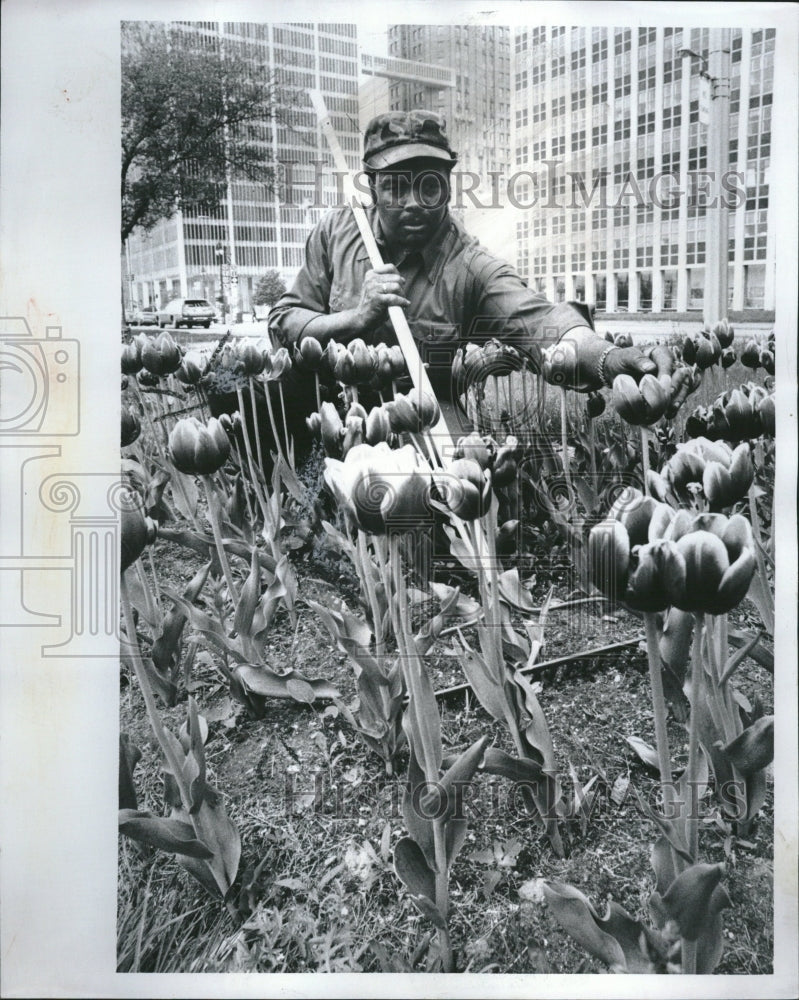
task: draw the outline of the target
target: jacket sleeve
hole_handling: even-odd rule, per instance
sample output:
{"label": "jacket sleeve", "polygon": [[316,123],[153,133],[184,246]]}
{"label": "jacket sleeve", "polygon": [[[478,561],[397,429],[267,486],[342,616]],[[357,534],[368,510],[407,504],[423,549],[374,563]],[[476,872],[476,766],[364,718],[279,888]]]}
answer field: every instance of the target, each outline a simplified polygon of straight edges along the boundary
{"label": "jacket sleeve", "polygon": [[285,293],[271,309],[269,317],[269,329],[273,339],[283,346],[290,347],[298,342],[307,324],[319,315],[329,313],[329,299],[332,276],[332,270],[329,257],[330,235],[328,218],[323,218],[310,234],[306,242],[304,262],[290,290]]}
{"label": "jacket sleeve", "polygon": [[490,336],[511,343],[538,365],[542,349],[560,340],[565,333],[577,327],[594,329],[591,308],[583,303],[550,303],[544,296],[529,289],[510,265],[481,249],[469,260],[471,315],[467,338],[479,343]]}

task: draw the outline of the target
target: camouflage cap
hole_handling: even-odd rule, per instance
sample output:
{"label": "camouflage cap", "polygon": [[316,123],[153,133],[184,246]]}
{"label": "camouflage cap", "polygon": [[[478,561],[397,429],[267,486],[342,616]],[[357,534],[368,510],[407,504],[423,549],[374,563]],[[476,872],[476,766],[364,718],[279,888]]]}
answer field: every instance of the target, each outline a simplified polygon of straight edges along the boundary
{"label": "camouflage cap", "polygon": [[453,166],[458,157],[451,149],[447,135],[445,119],[434,112],[425,110],[393,111],[374,117],[367,126],[364,137],[364,163],[367,169],[383,169],[397,163],[416,158],[428,158],[444,160]]}

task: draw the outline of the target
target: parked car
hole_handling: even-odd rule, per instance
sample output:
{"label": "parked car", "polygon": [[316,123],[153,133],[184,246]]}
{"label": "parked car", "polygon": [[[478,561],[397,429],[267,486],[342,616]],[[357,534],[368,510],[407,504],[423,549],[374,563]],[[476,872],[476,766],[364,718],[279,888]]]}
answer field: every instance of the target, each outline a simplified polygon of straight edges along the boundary
{"label": "parked car", "polygon": [[153,307],[143,307],[135,310],[132,320],[132,324],[136,326],[157,326],[159,321],[157,310]]}
{"label": "parked car", "polygon": [[159,327],[172,326],[176,328],[182,325],[189,327],[196,325],[208,329],[215,318],[215,313],[213,308],[207,300],[194,298],[188,299],[178,298],[172,300],[162,309],[157,314]]}

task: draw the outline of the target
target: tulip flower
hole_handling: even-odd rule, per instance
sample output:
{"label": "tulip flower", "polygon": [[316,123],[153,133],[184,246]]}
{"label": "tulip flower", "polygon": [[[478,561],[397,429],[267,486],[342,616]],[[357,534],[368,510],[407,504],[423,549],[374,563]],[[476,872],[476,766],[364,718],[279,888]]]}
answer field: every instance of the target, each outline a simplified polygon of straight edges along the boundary
{"label": "tulip flower", "polygon": [[376,355],[361,338],[356,338],[349,344],[348,349],[353,361],[354,377],[355,385],[365,385],[371,382],[376,372]]}
{"label": "tulip flower", "polygon": [[395,376],[390,349],[385,344],[381,343],[376,346],[375,352],[376,356],[376,375],[379,385],[387,385]]}
{"label": "tulip flower", "polygon": [[499,556],[510,556],[516,551],[519,539],[518,540],[519,520],[510,520],[503,523],[497,530],[495,541],[496,551]]}
{"label": "tulip flower", "polygon": [[148,517],[144,516],[138,506],[134,506],[131,498],[130,503],[125,503],[121,512],[120,521],[121,547],[121,561],[120,565],[122,573],[139,558],[145,547],[153,542],[156,536],[158,527],[157,523]]}
{"label": "tulip flower", "polygon": [[682,347],[682,358],[685,363],[692,366],[696,360],[696,355],[697,345],[695,340],[688,335],[683,342]]}
{"label": "tulip flower", "polygon": [[734,338],[734,328],[725,317],[713,326],[713,332],[723,349],[731,348]]}
{"label": "tulip flower", "polygon": [[178,420],[169,437],[169,452],[174,465],[179,471],[189,475],[210,475],[222,468],[230,453],[230,443],[226,433],[219,421],[212,417],[205,426],[195,417]]}
{"label": "tulip flower", "polygon": [[735,364],[737,357],[735,351],[731,346],[722,350],[721,361],[722,368],[726,370]]}
{"label": "tulip flower", "polygon": [[[717,359],[713,344],[710,339],[704,336],[699,336],[696,341],[695,363],[700,370],[705,370],[710,367]],[[718,356],[720,356],[721,351],[719,346]]]}
{"label": "tulip flower", "polygon": [[435,424],[439,417],[440,411],[437,402],[433,396],[426,392],[413,388],[407,395],[397,394],[393,401],[389,401],[385,406],[392,431],[399,433],[406,432],[417,433]]}
{"label": "tulip flower", "polygon": [[188,352],[182,359],[181,364],[175,373],[177,378],[182,384],[189,385],[196,385],[208,370],[208,362],[202,355],[197,352]]}
{"label": "tulip flower", "polygon": [[142,369],[141,352],[141,344],[138,337],[133,339],[130,343],[123,345],[121,356],[121,370],[124,375],[135,375]]}
{"label": "tulip flower", "polygon": [[759,419],[763,434],[774,438],[776,431],[775,398],[773,393],[760,400],[757,406],[757,415]]}
{"label": "tulip flower", "polygon": [[256,347],[251,341],[240,340],[236,346],[236,356],[240,366],[246,376],[251,377],[257,376],[264,368],[264,357],[263,352]]}
{"label": "tulip flower", "polygon": [[391,432],[391,428],[388,413],[385,408],[381,407],[375,407],[368,413],[365,424],[365,436],[366,442],[370,445],[375,445],[382,441],[386,441]]}
{"label": "tulip flower", "polygon": [[724,404],[724,412],[729,430],[729,438],[725,434],[726,440],[739,441],[758,436],[759,430],[758,421],[753,403],[740,389],[733,389]]}
{"label": "tulip flower", "polygon": [[401,348],[397,345],[392,345],[389,349],[389,357],[391,362],[393,378],[398,378],[407,373],[407,368],[404,356]]}
{"label": "tulip flower", "polygon": [[631,548],[654,541],[661,537],[675,515],[673,509],[665,503],[659,502],[650,496],[645,496],[637,488],[628,487],[617,497],[608,514],[608,518],[616,520],[623,525],[627,532]]}
{"label": "tulip flower", "polygon": [[636,426],[649,425],[655,422],[664,415],[670,399],[670,378],[663,377],[662,381],[650,374],[644,375],[638,384],[630,375],[620,374],[613,381],[612,398],[614,407],[622,418],[629,423]]}
{"label": "tulip flower", "polygon": [[740,356],[741,364],[755,371],[760,365],[760,350],[756,341],[751,338],[746,344]]}
{"label": "tulip flower", "polygon": [[494,488],[502,488],[509,485],[516,479],[517,471],[517,460],[519,456],[518,442],[513,436],[509,436],[506,444],[499,449],[494,456],[491,465],[491,481]]}
{"label": "tulip flower", "polygon": [[491,489],[491,481],[486,471],[473,459],[455,459],[441,473],[434,476],[435,485],[443,504],[455,515],[465,521],[470,521],[483,515],[490,505]]}
{"label": "tulip flower", "polygon": [[306,425],[310,433],[314,437],[319,437],[321,432],[321,416],[319,412],[314,412],[306,418]]}
{"label": "tulip flower", "polygon": [[301,340],[298,351],[295,347],[295,362],[300,366],[312,372],[318,371],[322,364],[323,356],[323,349],[319,341],[312,335],[305,335]]}
{"label": "tulip flower", "polygon": [[164,332],[155,338],[147,340],[141,351],[142,366],[152,374],[161,377],[175,372],[181,365],[182,357],[180,349],[169,333]]}
{"label": "tulip flower", "polygon": [[756,566],[753,534],[748,521],[739,514],[728,518],[718,514],[701,514],[694,518],[686,517],[675,518],[666,536],[667,544],[673,545],[685,568],[683,580],[674,575],[665,583],[670,603],[682,610],[717,615],[726,613],[736,607],[747,594]]}
{"label": "tulip flower", "polygon": [[732,453],[728,464],[712,461],[707,462],[703,474],[703,489],[711,509],[717,510],[721,508],[732,506],[735,502],[745,496],[754,479],[754,467],[748,443],[742,443]]}
{"label": "tulip flower", "polygon": [[606,404],[603,395],[599,393],[590,393],[586,403],[586,408],[587,416],[591,419],[598,417],[604,412]]}
{"label": "tulip flower", "polygon": [[775,372],[775,362],[774,353],[769,350],[760,352],[759,362],[769,376],[774,376]]}
{"label": "tulip flower", "polygon": [[470,435],[460,438],[456,445],[455,454],[455,458],[467,458],[472,459],[478,463],[482,469],[488,468],[491,460],[491,451],[489,447],[490,438],[485,438],[473,431]]}
{"label": "tulip flower", "polygon": [[342,462],[328,457],[325,462],[324,479],[339,503],[349,514],[360,529],[376,534],[385,534],[389,528],[396,531],[409,531],[429,523],[432,517],[431,496],[431,471],[411,444],[392,451],[384,441],[373,447],[365,444],[353,447]]}
{"label": "tulip flower", "polygon": [[364,438],[364,420],[359,414],[352,414],[347,416],[344,422],[344,432],[341,445],[341,452],[344,457],[354,447],[363,444]]}
{"label": "tulip flower", "polygon": [[121,412],[121,446],[125,447],[135,442],[139,436],[141,431],[141,425],[138,417],[132,410],[127,407],[123,406]]}
{"label": "tulip flower", "polygon": [[344,426],[334,404],[327,402],[323,402],[319,412],[320,418],[320,432],[322,441],[326,454],[334,457],[339,455],[341,451],[341,443],[344,433]]}
{"label": "tulip flower", "polygon": [[288,350],[284,347],[280,347],[273,354],[265,350],[262,355],[264,364],[263,368],[265,375],[267,381],[279,381],[282,377],[292,369],[292,362]]}

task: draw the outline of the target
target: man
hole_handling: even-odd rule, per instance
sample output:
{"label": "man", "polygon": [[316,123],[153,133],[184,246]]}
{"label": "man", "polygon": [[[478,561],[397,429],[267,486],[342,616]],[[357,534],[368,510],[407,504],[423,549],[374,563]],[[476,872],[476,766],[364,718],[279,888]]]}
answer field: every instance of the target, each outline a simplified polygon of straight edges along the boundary
{"label": "man", "polygon": [[323,345],[332,338],[344,344],[358,336],[368,343],[397,342],[387,314],[388,306],[402,306],[434,388],[443,404],[454,401],[450,364],[458,345],[497,337],[529,355],[533,367],[540,368],[540,348],[551,346],[545,373],[550,380],[585,392],[612,383],[614,376],[625,372],[638,380],[647,373],[672,375],[671,351],[661,348],[649,356],[634,348],[614,348],[594,332],[587,307],[579,304],[553,304],[529,289],[511,267],[471,239],[449,212],[450,173],[457,160],[446,134],[444,121],[434,112],[416,110],[383,114],[370,121],[365,134],[364,164],[374,205],[366,211],[385,264],[373,270],[349,205],[332,210],[316,227],[306,243],[306,260],[292,287],[271,310],[270,332],[288,347],[313,336]]}

